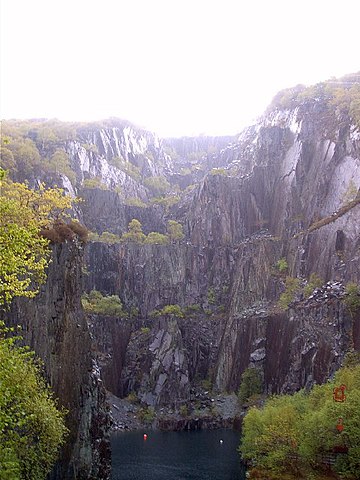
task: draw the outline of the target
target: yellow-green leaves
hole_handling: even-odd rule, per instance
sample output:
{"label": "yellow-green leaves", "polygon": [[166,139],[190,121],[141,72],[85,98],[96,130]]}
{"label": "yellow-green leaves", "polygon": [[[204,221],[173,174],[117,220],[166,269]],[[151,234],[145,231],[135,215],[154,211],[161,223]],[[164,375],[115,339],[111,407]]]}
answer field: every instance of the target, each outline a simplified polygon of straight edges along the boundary
{"label": "yellow-green leaves", "polygon": [[31,480],[43,480],[57,458],[59,446],[63,443],[67,431],[64,422],[64,412],[57,409],[56,404],[40,373],[40,365],[34,358],[33,354],[25,347],[16,346],[16,338],[6,338],[8,331],[0,321],[0,480],[26,479]]}
{"label": "yellow-green leaves", "polygon": [[71,199],[63,195],[62,189],[46,189],[42,184],[37,191],[30,189],[27,185],[13,182],[7,178],[4,171],[0,169],[1,173],[0,178],[0,305],[9,304],[14,297],[21,296],[30,298],[36,295],[39,285],[45,281],[45,269],[49,262],[48,240],[43,238],[39,234],[41,229],[51,226],[56,219],[61,218],[65,211],[71,207]]}

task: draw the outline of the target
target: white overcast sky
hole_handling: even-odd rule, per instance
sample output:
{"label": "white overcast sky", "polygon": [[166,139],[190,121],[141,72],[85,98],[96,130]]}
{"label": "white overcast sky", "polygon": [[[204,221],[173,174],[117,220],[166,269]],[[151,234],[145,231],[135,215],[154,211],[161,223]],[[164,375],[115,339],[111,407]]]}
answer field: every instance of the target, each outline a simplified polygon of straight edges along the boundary
{"label": "white overcast sky", "polygon": [[126,119],[155,131],[162,136],[201,134],[235,134],[263,112],[278,90],[301,83],[308,84],[360,70],[360,0],[60,0],[1,0],[1,71],[0,118],[57,118],[61,120],[95,120],[114,116]]}

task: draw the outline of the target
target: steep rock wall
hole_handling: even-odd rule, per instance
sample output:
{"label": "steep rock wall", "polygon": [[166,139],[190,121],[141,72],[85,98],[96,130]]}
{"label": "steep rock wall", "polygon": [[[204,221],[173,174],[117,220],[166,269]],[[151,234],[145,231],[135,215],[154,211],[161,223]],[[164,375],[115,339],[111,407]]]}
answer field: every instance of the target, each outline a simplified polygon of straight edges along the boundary
{"label": "steep rock wall", "polygon": [[24,342],[29,345],[43,361],[46,376],[55,396],[68,412],[65,422],[70,431],[67,441],[60,454],[59,460],[49,478],[53,480],[83,480],[108,479],[110,475],[110,449],[108,436],[109,422],[108,411],[105,400],[105,393],[99,375],[99,370],[91,351],[91,342],[87,323],[80,302],[82,287],[82,275],[81,246],[73,242],[54,246],[46,283],[37,297],[32,300],[22,300],[15,303],[8,319],[15,325],[22,325]]}

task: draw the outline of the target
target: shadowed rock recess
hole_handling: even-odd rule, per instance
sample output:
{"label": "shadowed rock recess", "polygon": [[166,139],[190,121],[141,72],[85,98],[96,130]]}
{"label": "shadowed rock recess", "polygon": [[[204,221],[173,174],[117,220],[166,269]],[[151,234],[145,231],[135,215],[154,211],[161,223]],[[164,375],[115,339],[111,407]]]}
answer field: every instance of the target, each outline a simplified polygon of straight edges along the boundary
{"label": "shadowed rock recess", "polygon": [[[161,428],[195,428],[233,425],[236,409],[231,416],[221,407],[240,386],[242,372],[250,366],[260,371],[264,393],[293,392],[325,381],[339,368],[347,350],[360,350],[360,314],[346,307],[346,284],[360,282],[360,133],[358,124],[325,96],[306,95],[286,107],[273,106],[256,124],[244,130],[238,137],[159,140],[155,135],[118,120],[109,120],[99,125],[77,126],[76,135],[59,146],[67,153],[73,178],[61,171],[45,178],[84,198],[75,208],[75,214],[94,234],[85,247],[71,243],[55,246],[47,284],[35,301],[18,303],[12,315],[26,327],[26,339],[44,360],[49,380],[57,395],[76,420],[62,459],[51,478],[107,478],[108,447],[104,436],[108,420],[104,409],[104,386],[113,399],[129,397],[138,406],[129,410],[153,415],[146,419]],[[118,240],[134,217],[140,221],[145,235],[155,231],[166,235],[169,219],[181,223],[185,236],[162,245]],[[87,324],[80,303],[81,293],[94,290],[121,298],[123,314],[87,313]],[[286,291],[286,277],[298,279],[297,290],[289,296],[287,304],[279,306],[279,296]],[[105,231],[116,235],[110,242],[99,236]],[[41,168],[29,181],[46,177]],[[321,279],[312,286],[312,273]],[[84,264],[79,268],[84,248]]]}

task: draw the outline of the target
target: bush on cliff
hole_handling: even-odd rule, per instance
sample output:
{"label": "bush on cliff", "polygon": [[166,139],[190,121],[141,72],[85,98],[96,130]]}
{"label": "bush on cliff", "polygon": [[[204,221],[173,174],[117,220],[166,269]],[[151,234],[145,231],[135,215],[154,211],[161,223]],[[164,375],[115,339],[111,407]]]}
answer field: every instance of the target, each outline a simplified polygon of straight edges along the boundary
{"label": "bush on cliff", "polygon": [[84,294],[82,297],[82,305],[84,309],[87,313],[91,313],[103,315],[108,316],[112,316],[123,317],[127,316],[126,312],[123,310],[123,306],[121,301],[118,295],[103,296],[100,292],[96,290],[92,290],[89,294]]}
{"label": "bush on cliff", "polygon": [[25,347],[16,346],[16,337],[6,338],[8,331],[0,322],[0,480],[20,479],[39,480],[44,479],[57,458],[59,448],[63,442],[67,431],[64,422],[65,411],[58,409],[50,391],[47,387],[41,373],[41,366],[32,353]]}
{"label": "bush on cliff", "polygon": [[[56,460],[59,448],[64,441],[66,430],[63,411],[59,410],[41,374],[41,366],[27,347],[18,347],[16,337],[9,337],[11,331],[0,321],[0,480],[24,479],[29,480],[43,480]],[[33,298],[46,278],[45,270],[49,262],[49,241],[39,235],[43,228],[51,228],[71,204],[69,197],[65,197],[60,189],[46,189],[41,185],[38,191],[31,190],[25,184],[15,183],[8,179],[4,171],[0,168],[0,186],[1,190],[0,207],[0,309],[6,309],[15,297]]]}

